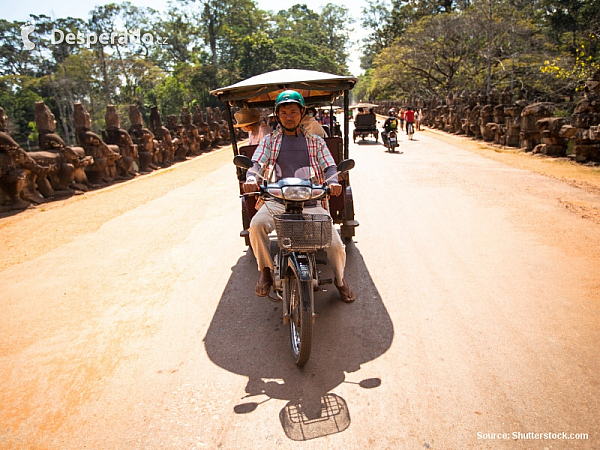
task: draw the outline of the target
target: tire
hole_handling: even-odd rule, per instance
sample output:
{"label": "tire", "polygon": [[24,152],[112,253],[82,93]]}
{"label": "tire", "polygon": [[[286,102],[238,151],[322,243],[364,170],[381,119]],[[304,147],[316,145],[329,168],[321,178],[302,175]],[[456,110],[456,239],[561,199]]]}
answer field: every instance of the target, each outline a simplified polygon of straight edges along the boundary
{"label": "tire", "polygon": [[303,366],[308,362],[310,355],[312,343],[312,296],[314,295],[311,281],[299,281],[296,275],[293,271],[289,282],[290,332],[290,341],[295,364],[299,366]]}

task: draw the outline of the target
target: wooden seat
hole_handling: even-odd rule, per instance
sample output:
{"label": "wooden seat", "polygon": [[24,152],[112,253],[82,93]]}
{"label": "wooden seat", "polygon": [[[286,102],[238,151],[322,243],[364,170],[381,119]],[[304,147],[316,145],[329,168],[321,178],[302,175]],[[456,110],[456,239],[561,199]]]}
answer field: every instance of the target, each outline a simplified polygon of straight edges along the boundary
{"label": "wooden seat", "polygon": [[376,129],[376,116],[373,114],[358,114],[354,121],[354,126],[356,130],[371,130]]}
{"label": "wooden seat", "polygon": [[253,156],[254,152],[258,146],[258,145],[254,144],[256,145],[247,145],[239,147],[238,150],[239,154],[246,156],[250,158]]}
{"label": "wooden seat", "polygon": [[344,159],[343,154],[343,139],[340,137],[328,137],[324,139],[328,148],[334,159],[336,164],[337,164]]}

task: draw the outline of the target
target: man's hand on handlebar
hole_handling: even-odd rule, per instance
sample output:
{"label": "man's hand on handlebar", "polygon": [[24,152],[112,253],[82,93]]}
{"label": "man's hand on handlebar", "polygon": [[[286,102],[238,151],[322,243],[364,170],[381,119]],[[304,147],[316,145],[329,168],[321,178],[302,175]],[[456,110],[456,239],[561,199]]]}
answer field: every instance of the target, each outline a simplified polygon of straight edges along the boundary
{"label": "man's hand on handlebar", "polygon": [[244,193],[258,193],[259,191],[259,187],[258,183],[254,182],[245,182],[242,186]]}
{"label": "man's hand on handlebar", "polygon": [[339,196],[342,192],[342,188],[341,184],[337,183],[331,183],[328,185],[330,192],[331,196]]}

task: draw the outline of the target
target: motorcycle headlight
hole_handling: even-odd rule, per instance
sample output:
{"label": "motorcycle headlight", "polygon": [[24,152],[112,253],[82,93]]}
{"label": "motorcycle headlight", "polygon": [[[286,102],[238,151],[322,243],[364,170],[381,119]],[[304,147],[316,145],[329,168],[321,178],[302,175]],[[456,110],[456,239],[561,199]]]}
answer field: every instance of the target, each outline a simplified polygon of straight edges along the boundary
{"label": "motorcycle headlight", "polygon": [[268,187],[267,192],[274,197],[278,198],[283,199],[282,189],[277,187],[272,187],[274,188],[269,188]]}
{"label": "motorcycle headlight", "polygon": [[312,198],[315,198],[320,196],[324,193],[324,189],[313,189],[312,192]]}
{"label": "motorcycle headlight", "polygon": [[302,186],[287,186],[282,188],[283,196],[284,200],[299,201],[305,201],[310,199],[312,195],[312,190],[310,187]]}

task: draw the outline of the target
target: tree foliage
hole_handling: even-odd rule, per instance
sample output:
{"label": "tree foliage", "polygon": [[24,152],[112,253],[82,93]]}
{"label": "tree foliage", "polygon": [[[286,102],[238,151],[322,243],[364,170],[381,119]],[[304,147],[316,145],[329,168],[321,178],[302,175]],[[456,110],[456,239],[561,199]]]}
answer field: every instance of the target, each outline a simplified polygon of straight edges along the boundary
{"label": "tree foliage", "polygon": [[600,0],[464,0],[460,1],[418,0],[370,0],[369,7],[364,11],[363,24],[372,31],[365,41],[362,65],[369,73],[360,79],[359,88],[368,99],[437,94],[441,96],[464,89],[482,91],[489,94],[492,88],[504,89],[508,87],[533,99],[554,99],[571,95],[600,64]]}
{"label": "tree foliage", "polygon": [[[0,103],[9,117],[9,126],[14,138],[23,143],[29,142],[36,134],[30,127],[33,118],[33,102],[43,100],[55,114],[59,131],[67,142],[73,142],[74,131],[73,104],[81,101],[90,113],[94,130],[103,129],[106,104],[114,103],[125,113],[129,104],[136,104],[147,117],[151,105],[158,105],[163,115],[180,114],[182,106],[215,106],[219,102],[208,93],[213,89],[268,71],[283,68],[300,68],[346,74],[351,20],[347,7],[328,4],[315,12],[302,3],[277,12],[260,10],[253,0],[182,0],[170,2],[167,12],[160,13],[150,8],[138,7],[126,1],[97,6],[90,11],[88,21],[70,17],[53,19],[46,16],[30,16],[36,30],[29,36],[36,45],[32,51],[24,49],[20,31],[25,22],[0,20]],[[80,34],[83,43],[53,42],[54,30],[60,30],[64,37],[71,32],[75,40]],[[128,126],[127,113],[121,116],[123,128]],[[88,45],[87,37],[96,35],[96,41]],[[108,39],[98,39],[105,32]]]}

